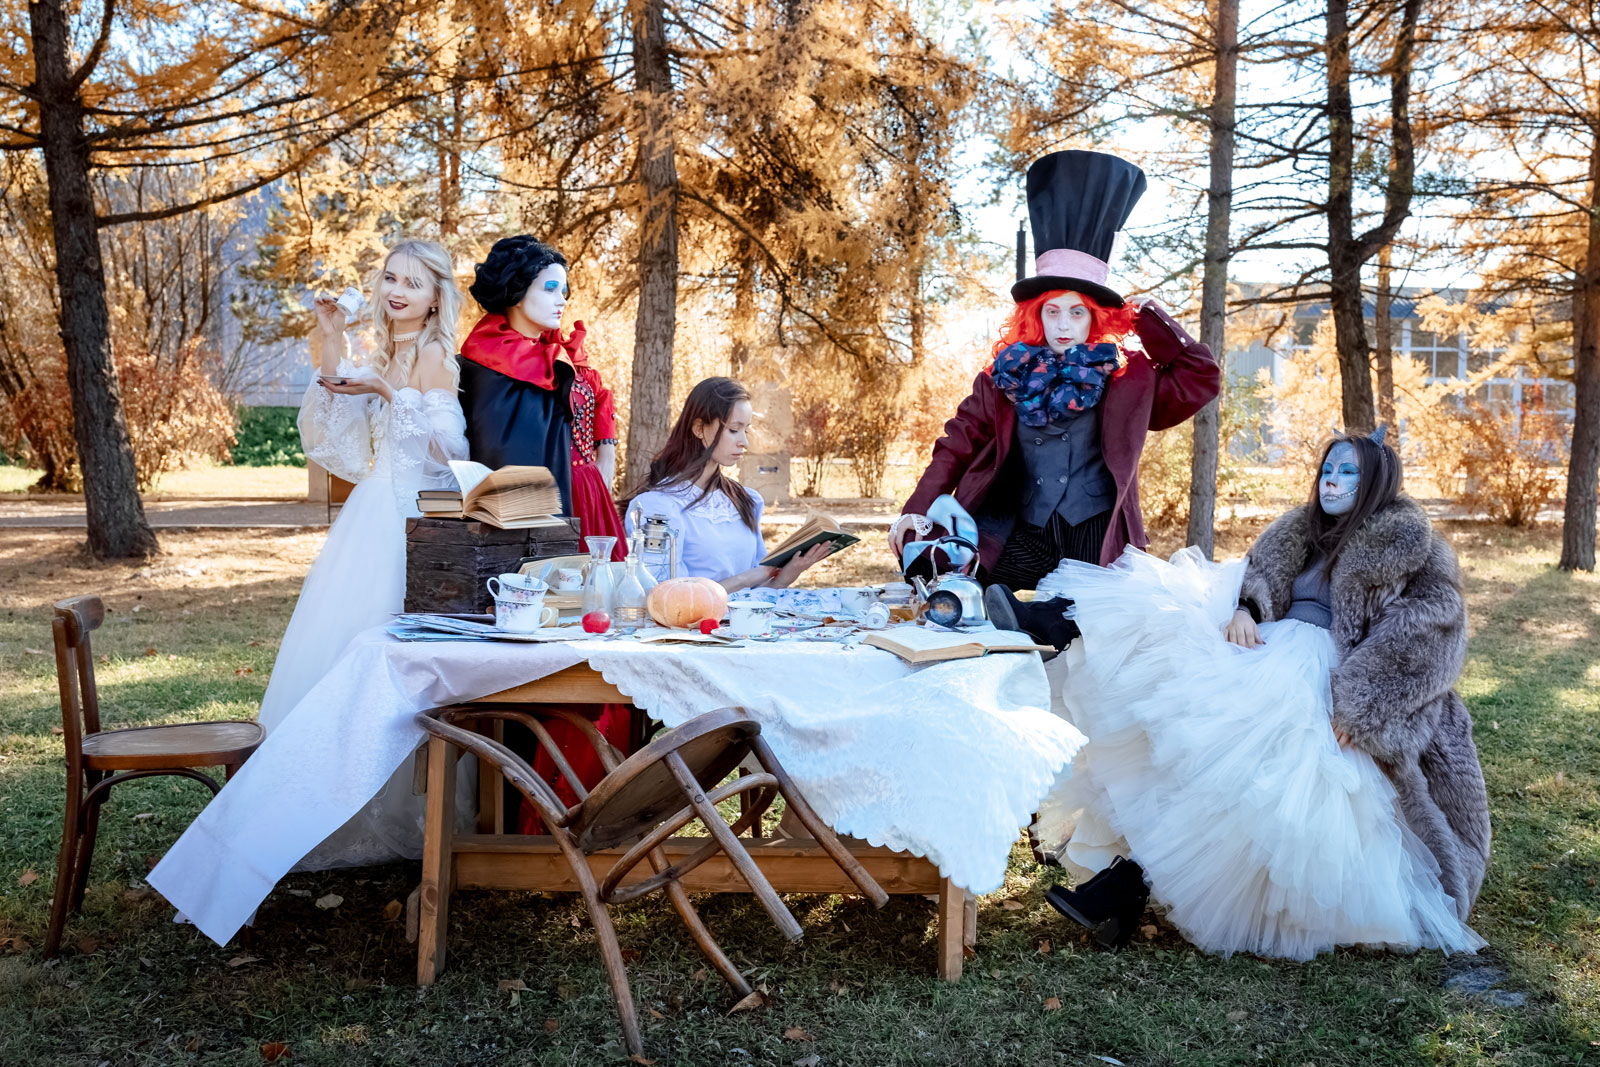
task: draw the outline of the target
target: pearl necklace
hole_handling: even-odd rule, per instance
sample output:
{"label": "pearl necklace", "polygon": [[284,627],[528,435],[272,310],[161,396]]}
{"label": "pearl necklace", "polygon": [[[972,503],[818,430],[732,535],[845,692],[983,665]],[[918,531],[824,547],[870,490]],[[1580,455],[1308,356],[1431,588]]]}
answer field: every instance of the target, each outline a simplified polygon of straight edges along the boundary
{"label": "pearl necklace", "polygon": [[415,339],[419,337],[422,331],[421,330],[405,335],[391,335],[391,340],[397,345],[414,341]]}

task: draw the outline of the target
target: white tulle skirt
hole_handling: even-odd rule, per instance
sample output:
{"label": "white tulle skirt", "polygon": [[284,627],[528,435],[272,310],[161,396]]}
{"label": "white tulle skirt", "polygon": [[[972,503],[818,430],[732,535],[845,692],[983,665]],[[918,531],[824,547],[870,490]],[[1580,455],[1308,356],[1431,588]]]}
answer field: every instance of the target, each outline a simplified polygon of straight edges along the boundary
{"label": "white tulle skirt", "polygon": [[1221,631],[1236,606],[1245,562],[1214,564],[1189,549],[1167,563],[1131,547],[1112,569],[1066,561],[1053,577],[1074,600],[1083,637],[1064,657],[1063,703],[1066,716],[1089,737],[1066,783],[1042,805],[1037,829],[1042,840],[1082,875],[1103,868],[1117,855],[1129,855],[1144,868],[1153,898],[1187,939],[1205,951],[1306,959],[1339,945],[1473,952],[1485,942],[1456,918],[1432,855],[1401,819],[1394,789],[1369,754],[1340,747],[1332,734],[1330,672],[1337,659],[1329,632],[1291,619],[1261,626],[1265,646],[1248,651],[1225,641]]}

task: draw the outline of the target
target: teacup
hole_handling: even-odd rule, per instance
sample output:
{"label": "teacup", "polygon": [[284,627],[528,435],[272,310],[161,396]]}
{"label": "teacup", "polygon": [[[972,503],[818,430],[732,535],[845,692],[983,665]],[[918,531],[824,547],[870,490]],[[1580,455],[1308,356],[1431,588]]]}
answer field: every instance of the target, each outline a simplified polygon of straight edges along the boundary
{"label": "teacup", "polygon": [[527,602],[542,599],[549,586],[535,575],[510,572],[489,578],[486,582],[486,588],[497,601],[502,600]]}
{"label": "teacup", "polygon": [[858,618],[863,617],[870,608],[879,601],[879,590],[874,587],[861,587],[859,588],[841,588],[839,592],[841,609],[844,613]]}
{"label": "teacup", "polygon": [[765,636],[769,630],[769,618],[774,606],[762,601],[742,600],[729,602],[727,610],[730,627],[737,636],[748,637]]}
{"label": "teacup", "polygon": [[556,608],[543,605],[544,592],[540,590],[532,599],[513,599],[495,598],[495,626],[504,631],[516,633],[528,633],[556,623],[559,614]]}
{"label": "teacup", "polygon": [[583,583],[583,572],[581,568],[571,567],[562,567],[555,570],[555,581],[554,586],[557,591],[568,592],[581,590]]}

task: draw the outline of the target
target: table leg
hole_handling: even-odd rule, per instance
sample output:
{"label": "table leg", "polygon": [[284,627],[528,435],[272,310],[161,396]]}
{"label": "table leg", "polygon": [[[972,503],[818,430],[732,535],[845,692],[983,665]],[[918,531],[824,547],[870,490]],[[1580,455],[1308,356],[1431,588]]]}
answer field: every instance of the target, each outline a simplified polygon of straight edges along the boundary
{"label": "table leg", "polygon": [[977,908],[975,895],[969,892],[965,895],[963,941],[963,945],[969,956],[975,953],[975,948],[977,932]]}
{"label": "table leg", "polygon": [[[428,786],[425,807],[425,831],[420,891],[417,981],[419,985],[431,984],[445,964],[449,897],[452,887],[452,858],[454,819],[454,798],[457,758],[457,751],[440,737],[429,737]],[[499,776],[491,776],[498,786]]]}
{"label": "table leg", "polygon": [[[477,829],[480,834],[505,834],[506,791],[504,779],[493,769],[484,767],[480,760],[478,783],[478,806]],[[480,732],[503,744],[505,724],[503,720],[480,720],[478,726]]]}
{"label": "table leg", "polygon": [[962,975],[967,903],[969,896],[966,890],[953,884],[947,877],[940,881],[938,912],[939,917],[938,944],[938,974],[941,979],[952,982],[959,981]]}

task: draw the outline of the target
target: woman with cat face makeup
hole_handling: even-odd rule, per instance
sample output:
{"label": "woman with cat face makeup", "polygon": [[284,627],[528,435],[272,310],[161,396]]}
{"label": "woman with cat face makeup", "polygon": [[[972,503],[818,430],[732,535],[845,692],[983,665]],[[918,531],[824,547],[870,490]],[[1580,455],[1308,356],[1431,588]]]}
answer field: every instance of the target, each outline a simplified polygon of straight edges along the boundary
{"label": "woman with cat face makeup", "polygon": [[1204,950],[1306,959],[1339,945],[1474,952],[1483,942],[1465,924],[1485,873],[1490,835],[1487,798],[1467,710],[1453,688],[1464,658],[1467,624],[1455,555],[1416,502],[1401,493],[1401,461],[1380,430],[1372,435],[1338,435],[1323,451],[1307,502],[1268,525],[1243,560],[1215,565],[1190,548],[1164,562],[1130,547],[1110,569],[1064,561],[1058,575],[1077,604],[1082,640],[1064,656],[1063,702],[1070,718],[1091,740],[1077,758],[1070,779],[1041,809],[1037,832],[1071,870],[1091,878],[1074,889],[1051,888],[1046,897],[1064,914],[1114,945],[1140,922],[1148,896],[1186,937]]}

